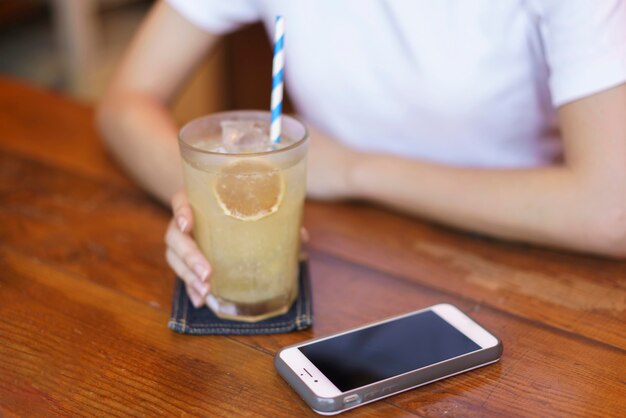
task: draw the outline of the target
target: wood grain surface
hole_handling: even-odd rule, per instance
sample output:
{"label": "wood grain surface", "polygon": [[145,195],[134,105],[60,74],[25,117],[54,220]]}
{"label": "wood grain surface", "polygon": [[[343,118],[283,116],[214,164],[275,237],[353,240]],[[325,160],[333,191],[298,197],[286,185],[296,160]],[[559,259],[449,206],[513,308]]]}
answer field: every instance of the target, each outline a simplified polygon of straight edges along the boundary
{"label": "wood grain surface", "polygon": [[503,339],[504,353],[501,362],[346,412],[344,416],[385,417],[550,416],[623,417],[626,394],[626,263],[502,242],[443,228],[371,206],[356,203],[330,204],[307,202],[304,220],[312,238],[309,246],[314,298],[314,328],[303,332],[265,336],[182,336],[167,329],[174,279],[165,262],[163,236],[170,213],[135,186],[108,157],[92,125],[93,109],[52,93],[0,77],[0,358],[0,416],[242,416],[289,417],[316,416],[274,371],[271,357],[280,347],[441,302],[454,303]]}

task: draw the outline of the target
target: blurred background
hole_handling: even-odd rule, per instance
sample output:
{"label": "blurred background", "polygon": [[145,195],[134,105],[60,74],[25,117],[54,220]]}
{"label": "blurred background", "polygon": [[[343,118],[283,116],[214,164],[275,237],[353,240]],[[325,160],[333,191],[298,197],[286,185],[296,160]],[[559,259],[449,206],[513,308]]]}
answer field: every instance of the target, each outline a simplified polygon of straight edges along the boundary
{"label": "blurred background", "polygon": [[[56,90],[88,103],[95,103],[103,92],[134,33],[154,2],[153,0],[0,0],[0,75],[17,78],[32,84]],[[271,80],[271,47],[262,25],[258,23],[226,37],[216,51],[203,62],[194,76],[189,81],[173,105],[175,118],[181,123],[200,115],[224,109],[269,109]]]}

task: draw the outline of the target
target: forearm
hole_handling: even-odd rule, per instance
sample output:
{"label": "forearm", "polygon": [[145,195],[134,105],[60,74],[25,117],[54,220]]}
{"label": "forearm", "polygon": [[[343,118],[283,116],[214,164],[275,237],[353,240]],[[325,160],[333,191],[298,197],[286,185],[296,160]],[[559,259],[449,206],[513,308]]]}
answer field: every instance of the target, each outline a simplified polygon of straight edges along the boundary
{"label": "forearm", "polygon": [[98,109],[98,124],[104,140],[113,155],[138,183],[161,201],[168,204],[173,194],[182,189],[182,174],[177,139],[177,128],[167,107],[196,66],[213,50],[218,38],[193,25],[165,2],[161,1],[156,3],[135,36]]}
{"label": "forearm", "polygon": [[177,139],[177,127],[166,107],[155,99],[138,93],[111,94],[103,100],[98,110],[98,124],[107,146],[114,157],[139,184],[163,203],[169,204],[172,195],[182,188],[182,174]]}
{"label": "forearm", "polygon": [[515,170],[459,168],[408,160],[384,155],[366,155],[359,158],[352,172],[351,180],[359,197],[379,202],[412,214],[421,216],[461,228],[503,238],[608,255],[622,255],[624,250],[617,233],[614,240],[610,230],[611,217],[619,217],[617,196],[624,195],[620,190],[612,194],[607,183],[597,187],[565,166]]}

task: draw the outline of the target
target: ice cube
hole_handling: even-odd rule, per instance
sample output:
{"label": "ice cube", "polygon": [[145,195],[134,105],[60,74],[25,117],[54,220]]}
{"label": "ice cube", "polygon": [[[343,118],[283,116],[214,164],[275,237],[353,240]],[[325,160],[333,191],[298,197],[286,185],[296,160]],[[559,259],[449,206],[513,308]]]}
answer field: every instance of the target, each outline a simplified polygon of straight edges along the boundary
{"label": "ice cube", "polygon": [[221,122],[222,132],[222,143],[229,153],[245,153],[266,151],[271,148],[271,143],[269,139],[269,127],[267,123],[256,121],[229,120]]}

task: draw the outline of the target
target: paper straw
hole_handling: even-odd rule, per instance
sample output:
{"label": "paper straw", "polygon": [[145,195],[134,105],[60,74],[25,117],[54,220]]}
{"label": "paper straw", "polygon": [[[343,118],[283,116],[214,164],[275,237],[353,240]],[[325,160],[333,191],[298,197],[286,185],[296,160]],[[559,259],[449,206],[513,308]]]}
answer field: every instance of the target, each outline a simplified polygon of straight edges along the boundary
{"label": "paper straw", "polygon": [[282,16],[277,16],[275,21],[274,44],[274,50],[272,72],[271,114],[270,136],[272,143],[280,143],[281,137],[281,119],[283,96],[283,88],[284,84],[283,79],[284,57],[284,20]]}

